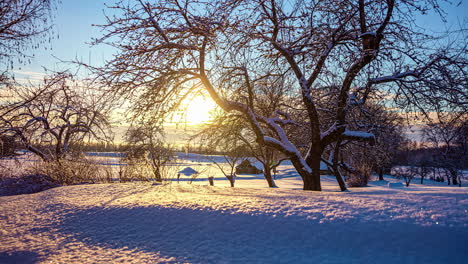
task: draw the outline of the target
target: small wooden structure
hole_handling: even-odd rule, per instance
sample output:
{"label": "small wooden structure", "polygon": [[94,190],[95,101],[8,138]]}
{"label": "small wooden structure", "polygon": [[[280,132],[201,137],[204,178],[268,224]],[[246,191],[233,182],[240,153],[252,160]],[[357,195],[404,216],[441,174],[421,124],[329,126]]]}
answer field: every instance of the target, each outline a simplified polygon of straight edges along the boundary
{"label": "small wooden structure", "polygon": [[236,165],[236,174],[258,174],[263,173],[263,171],[252,165],[250,161],[246,159],[247,160],[242,161],[237,167]]}

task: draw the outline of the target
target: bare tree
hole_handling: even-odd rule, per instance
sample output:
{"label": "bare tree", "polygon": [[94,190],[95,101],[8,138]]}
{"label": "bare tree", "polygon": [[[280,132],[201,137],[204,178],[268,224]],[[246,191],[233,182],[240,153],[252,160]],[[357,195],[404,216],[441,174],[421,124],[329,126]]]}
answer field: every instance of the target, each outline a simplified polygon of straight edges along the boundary
{"label": "bare tree", "polygon": [[276,188],[277,186],[275,182],[275,178],[273,177],[273,173],[276,177],[276,169],[285,159],[280,156],[278,152],[274,149],[270,147],[257,144],[253,144],[248,141],[245,141],[253,156],[256,160],[262,164],[263,168],[263,173],[266,180],[270,188]]}
{"label": "bare tree", "polygon": [[164,135],[162,129],[152,124],[141,124],[136,127],[132,127],[127,131],[126,140],[129,145],[129,149],[126,153],[130,156],[137,159],[142,160],[151,166],[156,181],[161,181],[163,180],[161,172],[162,167],[164,166],[174,158],[174,153],[169,145],[165,145],[163,139]]}
{"label": "bare tree", "polygon": [[[402,131],[404,120],[399,114],[386,108],[372,100],[369,100],[366,105],[361,106],[348,114],[353,115],[348,125],[355,129],[363,129],[375,135],[375,141],[368,145],[368,142],[350,141],[341,142],[342,159],[347,157],[361,156],[357,159],[361,162],[366,163],[373,171],[377,172],[379,176],[379,180],[383,180],[383,172],[390,172],[394,159],[403,140]],[[361,164],[349,164],[357,167]],[[331,153],[336,155],[336,151]]]}
{"label": "bare tree", "polygon": [[437,162],[434,165],[445,170],[448,183],[450,186],[451,180],[454,185],[458,184],[459,179],[461,179],[459,171],[468,164],[467,151],[467,138],[468,116],[467,112],[438,112],[436,118],[425,127],[423,131],[425,139],[431,144],[435,152]]}
{"label": "bare tree", "polygon": [[16,87],[14,97],[17,101],[11,104],[15,107],[6,108],[0,117],[0,134],[13,136],[19,139],[26,149],[39,156],[43,161],[60,160],[71,151],[69,146],[78,144],[86,139],[105,140],[109,139],[108,105],[104,97],[100,96],[85,83],[75,81],[69,73],[61,72],[44,79],[44,84],[40,86],[24,86]]}
{"label": "bare tree", "polygon": [[5,63],[8,68],[12,68],[13,60],[16,57],[19,63],[25,63],[31,56],[30,51],[36,50],[44,44],[48,42],[53,38],[52,29],[52,23],[54,4],[55,0],[0,0],[0,60],[2,64]]}
{"label": "bare tree", "polygon": [[223,174],[229,181],[232,187],[234,187],[236,176],[236,166],[243,160],[250,156],[249,155],[248,146],[240,139],[242,132],[245,128],[235,121],[238,117],[222,115],[216,118],[214,122],[203,129],[192,137],[192,139],[198,138],[204,145],[209,147],[209,149],[222,153],[222,156],[225,162],[229,166],[225,166],[217,160],[217,156],[206,156]]}
{"label": "bare tree", "polygon": [[[436,39],[415,27],[414,16],[431,8],[442,13],[436,1],[394,1],[314,1],[294,0],[286,1],[264,0],[246,1],[242,0],[232,1],[220,0],[208,1],[186,0],[149,2],[140,0],[132,5],[120,0],[112,8],[119,11],[117,15],[107,17],[107,23],[101,26],[106,33],[94,43],[110,43],[119,50],[118,54],[102,68],[93,68],[104,85],[111,87],[113,93],[135,98],[135,109],[158,114],[162,118],[185,98],[204,89],[224,111],[240,113],[247,120],[260,145],[273,148],[287,156],[303,179],[305,190],[321,190],[319,168],[324,149],[340,140],[374,140],[374,135],[366,130],[354,131],[349,126],[349,111],[384,91],[390,91],[401,107],[413,105],[423,110],[435,98],[441,102],[460,103],[466,96],[466,59],[462,56],[464,49],[449,47],[442,52],[432,52]],[[281,79],[288,84],[287,95],[295,105],[276,109],[272,114],[265,115],[258,111],[256,94],[265,82],[273,83],[276,79]],[[335,86],[332,114],[333,119],[321,122],[316,99],[323,95],[323,89]],[[296,125],[306,129],[307,145],[297,146],[286,132]],[[301,123],[292,118],[298,114],[305,117]],[[450,96],[439,96],[450,91]]]}
{"label": "bare tree", "polygon": [[418,145],[416,141],[406,140],[400,145],[400,149],[399,154],[403,156],[406,164],[406,166],[401,166],[395,167],[391,169],[391,173],[395,178],[400,179],[404,179],[407,188],[409,186],[413,178],[419,175],[422,169],[418,166],[421,160],[420,157],[413,155],[414,151],[418,149]]}
{"label": "bare tree", "polygon": [[24,64],[29,63],[34,51],[40,48],[48,48],[44,45],[49,42],[54,38],[52,22],[53,16],[53,11],[55,8],[55,0],[0,0],[0,114],[3,116],[5,111],[14,110],[18,105],[10,103],[11,91],[17,85],[9,70],[13,69],[14,63]]}
{"label": "bare tree", "polygon": [[[276,168],[284,159],[275,149],[265,146],[260,145],[255,142],[255,136],[248,125],[248,123],[241,115],[232,115],[228,114],[219,116],[198,133],[195,135],[209,145],[215,147],[230,145],[241,147],[246,151],[245,155],[252,157],[262,164],[263,168],[263,173],[270,188],[277,187],[273,177],[273,174]],[[221,145],[220,142],[226,142]]]}
{"label": "bare tree", "polygon": [[224,149],[224,154],[222,155],[225,161],[228,165],[228,166],[227,170],[226,167],[222,164],[217,162],[215,158],[211,157],[209,157],[214,164],[223,174],[229,181],[231,187],[234,187],[237,175],[236,176],[235,170],[236,166],[240,163],[240,161],[246,158],[246,150],[241,147],[235,147],[228,150]]}
{"label": "bare tree", "polygon": [[416,167],[412,165],[412,166],[405,167],[401,167],[396,169],[394,169],[393,173],[396,178],[399,179],[404,179],[406,187],[410,187],[409,186],[413,178],[418,175],[418,167]]}

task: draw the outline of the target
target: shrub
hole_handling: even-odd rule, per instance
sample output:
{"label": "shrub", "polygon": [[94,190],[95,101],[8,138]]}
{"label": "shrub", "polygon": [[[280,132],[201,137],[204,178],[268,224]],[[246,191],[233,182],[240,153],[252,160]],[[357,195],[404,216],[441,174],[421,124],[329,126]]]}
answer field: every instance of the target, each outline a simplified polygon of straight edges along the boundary
{"label": "shrub", "polygon": [[392,174],[395,178],[400,179],[404,179],[406,187],[408,187],[409,186],[411,181],[414,177],[418,175],[419,171],[419,168],[414,166],[410,166],[408,167],[404,167],[396,168],[392,170]]}
{"label": "shrub", "polygon": [[367,186],[368,182],[371,177],[372,173],[372,166],[371,166],[366,163],[362,163],[359,167],[351,171],[347,180],[347,183],[349,187],[362,187]]}
{"label": "shrub", "polygon": [[149,164],[144,162],[140,159],[132,158],[125,158],[124,160],[126,164],[124,165],[120,165],[118,169],[118,182],[128,182],[136,180],[139,181],[148,181],[152,180],[151,176],[153,172],[152,173],[152,168]]}
{"label": "shrub", "polygon": [[80,184],[85,183],[112,182],[112,172],[110,168],[97,164],[86,159],[82,158],[83,159],[71,160],[61,159],[61,160],[46,162],[40,161],[35,164],[32,169],[32,173],[47,175],[54,181],[63,185]]}

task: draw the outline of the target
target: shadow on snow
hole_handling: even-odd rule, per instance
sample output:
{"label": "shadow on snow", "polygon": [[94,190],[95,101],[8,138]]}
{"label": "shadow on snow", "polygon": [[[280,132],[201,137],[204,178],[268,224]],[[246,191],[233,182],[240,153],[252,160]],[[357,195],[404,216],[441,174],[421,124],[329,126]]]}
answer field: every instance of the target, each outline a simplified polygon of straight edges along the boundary
{"label": "shadow on snow", "polygon": [[62,225],[50,228],[58,228],[59,232],[70,235],[74,239],[90,244],[113,248],[121,248],[125,247],[151,252],[158,252],[162,255],[175,257],[179,262],[206,263],[343,263],[462,263],[468,258],[466,247],[468,241],[468,233],[466,228],[432,226],[428,227],[393,220],[381,223],[356,221],[323,223],[300,216],[271,215],[263,213],[257,215],[209,210],[196,210],[184,208],[143,207],[119,208],[94,208],[66,213]]}

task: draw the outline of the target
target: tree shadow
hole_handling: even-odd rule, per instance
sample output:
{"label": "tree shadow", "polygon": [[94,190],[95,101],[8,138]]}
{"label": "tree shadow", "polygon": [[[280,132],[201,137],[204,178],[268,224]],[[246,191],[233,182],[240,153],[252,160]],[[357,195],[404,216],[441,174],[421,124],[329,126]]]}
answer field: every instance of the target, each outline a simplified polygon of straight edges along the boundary
{"label": "tree shadow", "polygon": [[23,264],[38,263],[40,259],[38,254],[34,252],[30,251],[17,251],[13,252],[0,252],[0,263],[5,264]]}
{"label": "tree shadow", "polygon": [[464,263],[468,255],[466,248],[468,241],[468,229],[461,227],[420,226],[415,224],[393,221],[385,223],[335,220],[335,222],[319,223],[319,219],[311,220],[304,216],[287,216],[279,214],[267,214],[260,212],[249,214],[211,210],[195,210],[188,208],[142,207],[124,208],[117,207],[104,209],[98,207],[66,213],[60,226],[51,227],[80,241],[84,241],[89,244],[115,249],[126,248],[142,250],[176,258],[179,262],[202,263],[397,263]]}

